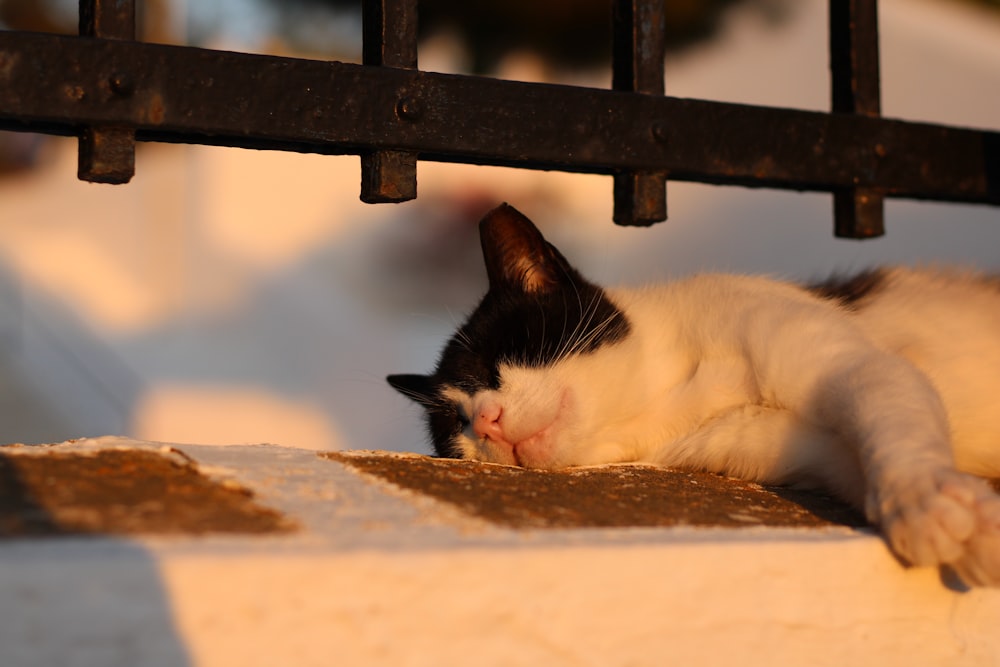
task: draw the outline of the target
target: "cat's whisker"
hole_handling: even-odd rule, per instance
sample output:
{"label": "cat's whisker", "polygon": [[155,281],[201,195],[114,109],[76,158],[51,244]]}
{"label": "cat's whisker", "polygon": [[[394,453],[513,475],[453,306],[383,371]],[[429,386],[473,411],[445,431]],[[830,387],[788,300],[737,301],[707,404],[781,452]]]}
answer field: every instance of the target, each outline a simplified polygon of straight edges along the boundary
{"label": "cat's whisker", "polygon": [[455,338],[460,345],[465,349],[469,351],[473,351],[474,346],[472,341],[468,335],[463,329],[459,329],[455,334]]}
{"label": "cat's whisker", "polygon": [[577,342],[592,320],[593,315],[590,311],[591,307],[584,308],[582,299],[578,289],[573,282],[574,294],[576,298],[580,316],[571,332],[567,336],[565,330],[566,320],[568,320],[570,312],[568,306],[564,306],[564,329],[557,348],[555,356],[556,361],[563,360],[573,353],[577,346]]}
{"label": "cat's whisker", "polygon": [[613,315],[596,326],[591,326],[599,308],[600,298],[594,297],[584,310],[581,301],[581,317],[572,334],[565,342],[558,358],[563,359],[584,349],[600,336],[609,325]]}
{"label": "cat's whisker", "polygon": [[604,333],[605,333],[614,321],[614,315],[610,315],[597,325],[592,328],[587,335],[579,338],[576,342],[572,349],[569,350],[569,354],[579,353],[588,347]]}

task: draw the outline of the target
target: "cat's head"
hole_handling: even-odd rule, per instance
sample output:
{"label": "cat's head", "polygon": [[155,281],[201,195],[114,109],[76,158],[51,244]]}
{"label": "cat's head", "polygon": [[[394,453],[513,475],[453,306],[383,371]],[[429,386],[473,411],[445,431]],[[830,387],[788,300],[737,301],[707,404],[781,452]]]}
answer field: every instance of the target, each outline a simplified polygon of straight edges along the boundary
{"label": "cat's head", "polygon": [[629,336],[630,323],[602,289],[584,279],[524,215],[505,203],[487,214],[480,223],[481,240],[490,289],[468,319],[447,343],[431,375],[390,375],[389,384],[424,407],[431,438],[437,455],[547,468],[626,458],[617,453],[592,451],[601,444],[580,443],[585,431],[592,436],[595,430],[592,419],[599,417],[602,391],[616,392],[615,383],[609,379],[622,365],[604,350],[613,349]]}

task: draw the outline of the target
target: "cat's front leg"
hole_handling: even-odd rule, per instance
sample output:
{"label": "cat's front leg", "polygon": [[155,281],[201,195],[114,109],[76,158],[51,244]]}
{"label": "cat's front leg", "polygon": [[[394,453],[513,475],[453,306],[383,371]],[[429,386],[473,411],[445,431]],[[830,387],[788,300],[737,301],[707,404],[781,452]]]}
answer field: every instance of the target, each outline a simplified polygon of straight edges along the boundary
{"label": "cat's front leg", "polygon": [[910,564],[929,566],[948,564],[970,585],[1000,586],[1000,498],[985,481],[949,467],[940,466],[919,472],[903,470],[889,473],[870,485],[866,510],[869,519],[880,526],[892,549]]}
{"label": "cat's front leg", "polygon": [[856,448],[866,484],[864,509],[870,521],[878,525],[894,551],[909,564],[927,566],[950,564],[969,584],[1000,586],[1000,498],[983,479],[958,471],[954,465],[947,418],[939,396],[930,381],[907,361],[890,354],[876,353],[860,356],[854,364],[847,364],[831,379],[823,394],[828,404],[816,412],[840,415],[841,435]]}
{"label": "cat's front leg", "polygon": [[802,419],[788,410],[753,405],[731,410],[705,423],[697,430],[665,447],[654,460],[665,465],[702,469],[767,483],[819,488],[832,492],[866,513],[868,520],[879,528],[894,552],[906,563],[919,566],[951,565],[969,585],[1000,586],[1000,498],[984,480],[953,469],[946,439],[929,439],[919,445],[898,441],[878,435],[873,443],[859,448],[834,433]]}
{"label": "cat's front leg", "polygon": [[956,470],[952,451],[948,418],[940,396],[930,379],[904,358],[876,348],[841,322],[827,321],[822,328],[812,327],[809,336],[795,335],[789,326],[771,326],[769,340],[780,344],[751,348],[754,366],[769,403],[783,406],[822,432],[833,434],[859,470],[863,492],[855,500],[873,524],[878,525],[890,546],[902,560],[915,565],[952,565],[969,584],[1000,586],[1000,498],[980,479]]}

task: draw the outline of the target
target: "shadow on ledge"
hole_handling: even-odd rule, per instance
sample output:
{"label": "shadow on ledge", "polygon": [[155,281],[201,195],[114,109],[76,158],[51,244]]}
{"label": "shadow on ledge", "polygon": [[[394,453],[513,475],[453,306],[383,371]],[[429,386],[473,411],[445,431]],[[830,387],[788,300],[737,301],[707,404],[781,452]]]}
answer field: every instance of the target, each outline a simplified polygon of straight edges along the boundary
{"label": "shadow on ledge", "polygon": [[515,528],[630,527],[673,526],[677,525],[730,527],[761,526],[806,527],[837,526],[860,527],[868,524],[858,512],[838,500],[819,494],[785,488],[771,487],[709,473],[679,471],[651,466],[619,465],[552,471],[542,471],[472,461],[366,452],[334,452],[320,454],[408,490],[431,496],[493,523]]}

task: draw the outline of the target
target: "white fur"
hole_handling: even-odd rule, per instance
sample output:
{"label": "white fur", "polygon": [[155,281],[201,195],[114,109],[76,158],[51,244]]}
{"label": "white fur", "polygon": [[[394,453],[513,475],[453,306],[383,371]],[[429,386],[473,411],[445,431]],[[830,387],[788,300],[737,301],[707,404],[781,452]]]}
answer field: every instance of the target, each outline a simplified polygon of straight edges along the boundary
{"label": "white fur", "polygon": [[629,319],[633,332],[622,341],[590,354],[569,356],[546,368],[502,367],[500,389],[471,396],[454,389],[449,394],[470,419],[493,409],[503,427],[504,438],[479,438],[472,423],[457,443],[467,457],[543,468],[634,461],[712,471],[764,482],[826,488],[863,509],[904,559],[915,564],[951,563],[969,583],[1000,585],[1000,498],[981,480],[968,474],[1000,476],[1000,288],[957,273],[892,269],[885,286],[853,313],[791,285],[763,278],[709,274],[647,289],[608,290],[609,297]]}

